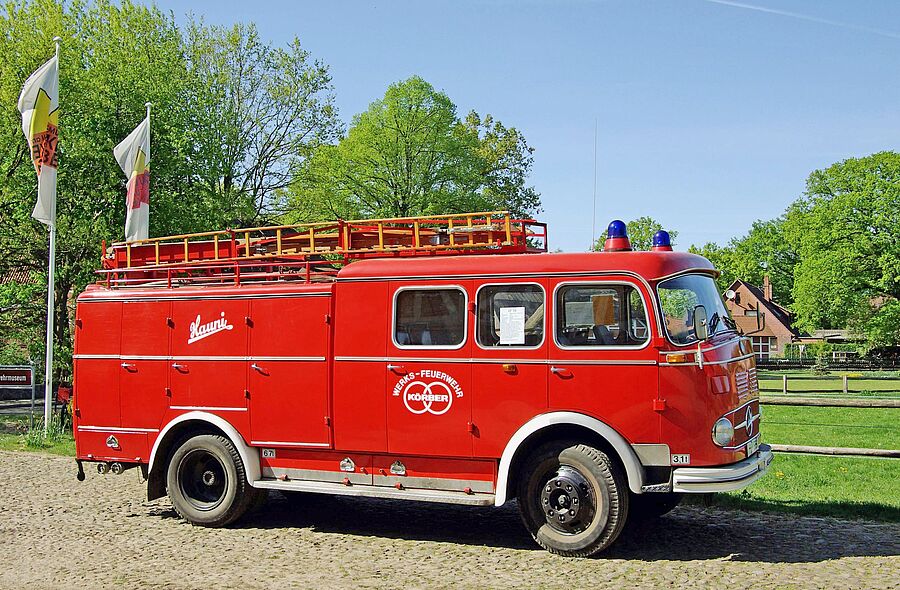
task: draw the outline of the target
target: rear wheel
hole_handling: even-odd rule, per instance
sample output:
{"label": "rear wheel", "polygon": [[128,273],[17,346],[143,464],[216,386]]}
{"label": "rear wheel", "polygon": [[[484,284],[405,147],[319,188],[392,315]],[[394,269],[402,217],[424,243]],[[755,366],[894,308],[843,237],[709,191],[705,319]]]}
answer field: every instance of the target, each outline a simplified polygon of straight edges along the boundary
{"label": "rear wheel", "polygon": [[551,552],[566,556],[585,557],[603,550],[612,544],[621,532],[627,516],[629,498],[625,481],[618,464],[598,449],[583,444],[551,443],[539,447],[528,459],[518,485],[518,502],[525,526],[540,545]]}
{"label": "rear wheel", "polygon": [[241,517],[258,498],[260,492],[252,488],[247,480],[243,463],[237,450],[228,438],[220,435],[203,434],[186,439],[175,450],[169,462],[167,472],[167,491],[175,509],[182,517],[194,524],[210,527],[226,526]]}

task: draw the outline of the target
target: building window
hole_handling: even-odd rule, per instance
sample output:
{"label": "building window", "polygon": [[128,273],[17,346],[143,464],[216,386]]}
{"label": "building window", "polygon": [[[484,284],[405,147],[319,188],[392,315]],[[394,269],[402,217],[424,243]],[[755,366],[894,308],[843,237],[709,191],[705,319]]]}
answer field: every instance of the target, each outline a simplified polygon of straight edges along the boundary
{"label": "building window", "polygon": [[543,343],[545,306],[543,289],[537,284],[505,284],[483,286],[477,294],[478,319],[476,332],[479,345],[483,347],[507,347],[511,346],[536,347]]}
{"label": "building window", "polygon": [[417,346],[436,348],[457,348],[462,345],[465,339],[466,305],[466,295],[460,288],[430,288],[428,289],[405,289],[397,292],[395,299],[394,324],[394,343],[400,347]]}
{"label": "building window", "polygon": [[770,354],[777,351],[777,339],[773,337],[757,336],[752,336],[751,338],[754,354],[755,352],[757,360],[765,360],[770,358]]}

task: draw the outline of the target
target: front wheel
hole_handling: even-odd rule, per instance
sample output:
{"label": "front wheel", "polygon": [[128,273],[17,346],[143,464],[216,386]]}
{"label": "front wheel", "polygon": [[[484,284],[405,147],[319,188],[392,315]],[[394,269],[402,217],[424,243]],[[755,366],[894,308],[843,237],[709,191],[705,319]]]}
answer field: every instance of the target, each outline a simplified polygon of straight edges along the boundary
{"label": "front wheel", "polygon": [[601,551],[610,546],[622,531],[627,517],[629,496],[625,479],[618,464],[598,449],[582,444],[551,443],[539,447],[526,462],[518,487],[518,501],[523,521],[537,543],[552,553],[575,557],[585,557]]}
{"label": "front wheel", "polygon": [[167,491],[175,509],[182,517],[194,524],[210,527],[226,526],[241,517],[259,496],[259,491],[252,488],[247,480],[243,463],[237,450],[225,436],[204,434],[192,437],[183,441],[172,454],[167,471]]}

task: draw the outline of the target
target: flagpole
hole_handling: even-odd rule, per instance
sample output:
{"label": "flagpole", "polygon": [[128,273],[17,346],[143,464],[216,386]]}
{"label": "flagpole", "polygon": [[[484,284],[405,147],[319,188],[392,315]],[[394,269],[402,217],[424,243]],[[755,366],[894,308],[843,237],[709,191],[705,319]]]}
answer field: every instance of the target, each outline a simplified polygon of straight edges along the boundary
{"label": "flagpole", "polygon": [[[48,278],[47,315],[46,348],[45,380],[44,433],[48,431],[52,413],[53,352],[54,336],[53,332],[54,326],[55,294],[55,259],[56,237],[56,194],[51,209],[51,222],[49,226],[49,255]],[[55,53],[57,61],[57,73],[59,66],[60,37],[54,37],[55,47]]]}

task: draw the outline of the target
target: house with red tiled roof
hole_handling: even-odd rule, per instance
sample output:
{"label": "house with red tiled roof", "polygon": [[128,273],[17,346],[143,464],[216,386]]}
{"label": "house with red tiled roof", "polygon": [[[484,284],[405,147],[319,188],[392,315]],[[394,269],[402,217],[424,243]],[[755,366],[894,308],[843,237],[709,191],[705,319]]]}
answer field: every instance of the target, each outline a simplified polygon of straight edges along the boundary
{"label": "house with red tiled roof", "polygon": [[[772,285],[766,275],[761,288],[739,279],[734,281],[726,292],[725,303],[740,330],[750,336],[757,359],[761,360],[784,355],[785,345],[800,339],[801,333],[792,326],[792,316],[791,312],[773,300]],[[757,321],[760,314],[765,314],[765,326],[757,333],[758,325]]]}

